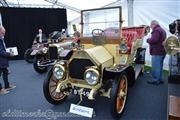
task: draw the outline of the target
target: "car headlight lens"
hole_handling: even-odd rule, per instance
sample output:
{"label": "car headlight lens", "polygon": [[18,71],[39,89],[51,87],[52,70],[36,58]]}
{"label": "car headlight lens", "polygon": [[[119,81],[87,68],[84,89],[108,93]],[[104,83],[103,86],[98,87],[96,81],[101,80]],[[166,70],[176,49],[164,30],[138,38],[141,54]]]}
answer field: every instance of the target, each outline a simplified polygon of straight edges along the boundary
{"label": "car headlight lens", "polygon": [[127,49],[127,44],[121,44],[120,47],[121,50],[126,51]]}
{"label": "car headlight lens", "polygon": [[99,81],[99,74],[98,70],[97,70],[93,68],[90,68],[86,70],[84,76],[85,81],[86,80],[89,85],[96,85]]}
{"label": "car headlight lens", "polygon": [[124,38],[121,42],[121,44],[119,46],[120,53],[127,53],[128,51],[128,43],[127,39]]}
{"label": "car headlight lens", "polygon": [[65,76],[65,70],[64,66],[60,65],[56,65],[58,66],[55,66],[53,70],[53,74],[56,79],[63,79]]}
{"label": "car headlight lens", "polygon": [[45,53],[47,53],[47,48],[45,46],[43,49],[42,47],[42,52]]}
{"label": "car headlight lens", "polygon": [[128,51],[128,45],[124,43],[122,44],[120,44],[120,49],[121,53],[127,53]]}
{"label": "car headlight lens", "polygon": [[60,53],[65,49],[63,47],[59,47],[58,49],[58,53]]}

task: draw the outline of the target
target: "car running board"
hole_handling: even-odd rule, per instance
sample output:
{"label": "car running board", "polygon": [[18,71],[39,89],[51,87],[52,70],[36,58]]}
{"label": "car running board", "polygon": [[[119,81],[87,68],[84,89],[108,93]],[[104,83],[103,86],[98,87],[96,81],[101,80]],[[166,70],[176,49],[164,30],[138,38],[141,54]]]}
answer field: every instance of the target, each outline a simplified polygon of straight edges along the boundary
{"label": "car running board", "polygon": [[50,60],[42,63],[38,63],[38,66],[41,67],[45,67],[55,65],[57,61],[55,60],[50,61],[52,60]]}

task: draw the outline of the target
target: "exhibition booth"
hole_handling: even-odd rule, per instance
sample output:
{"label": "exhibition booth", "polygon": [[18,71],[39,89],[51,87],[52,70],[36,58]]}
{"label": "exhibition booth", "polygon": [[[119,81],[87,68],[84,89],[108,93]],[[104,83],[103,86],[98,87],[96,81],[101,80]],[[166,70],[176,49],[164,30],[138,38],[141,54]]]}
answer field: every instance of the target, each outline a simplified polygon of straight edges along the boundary
{"label": "exhibition booth", "polygon": [[130,120],[150,119],[157,120],[180,120],[180,17],[177,11],[180,11],[180,0],[169,1],[157,0],[148,1],[144,0],[113,0],[85,1],[79,0],[75,1],[55,0],[40,0],[36,1],[18,0],[18,3],[11,0],[2,0],[0,3],[0,74],[2,74],[0,80],[0,119],[7,120],[42,119],[77,120],[81,119],[108,120],[119,119]]}

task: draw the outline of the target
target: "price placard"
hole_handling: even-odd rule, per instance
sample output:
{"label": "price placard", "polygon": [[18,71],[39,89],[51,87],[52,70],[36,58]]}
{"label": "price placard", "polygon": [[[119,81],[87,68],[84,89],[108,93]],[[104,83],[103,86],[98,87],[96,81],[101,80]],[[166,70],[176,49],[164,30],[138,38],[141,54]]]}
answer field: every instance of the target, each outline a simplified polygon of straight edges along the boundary
{"label": "price placard", "polygon": [[93,112],[93,108],[91,108],[83,106],[72,104],[71,104],[69,112],[75,114],[76,114],[87,117],[92,118]]}

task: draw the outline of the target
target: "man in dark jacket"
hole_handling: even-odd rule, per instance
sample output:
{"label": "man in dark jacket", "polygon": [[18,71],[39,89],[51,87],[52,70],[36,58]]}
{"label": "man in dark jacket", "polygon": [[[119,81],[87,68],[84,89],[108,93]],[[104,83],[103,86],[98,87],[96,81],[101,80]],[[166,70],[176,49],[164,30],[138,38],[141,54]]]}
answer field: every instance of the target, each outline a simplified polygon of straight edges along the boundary
{"label": "man in dark jacket", "polygon": [[152,62],[152,74],[153,80],[148,80],[148,83],[153,84],[160,85],[158,84],[163,83],[163,74],[162,76],[163,70],[163,63],[166,53],[164,48],[163,43],[164,42],[166,38],[166,34],[165,30],[162,29],[162,28],[156,20],[154,20],[152,21],[150,26],[152,30],[151,37],[152,38],[147,39],[147,43],[149,43],[150,47],[150,55],[152,55],[151,64]]}
{"label": "man in dark jacket", "polygon": [[42,34],[42,29],[38,29],[38,33],[35,38],[33,42],[33,44],[40,43],[47,43],[48,41],[48,39],[47,39],[45,34],[43,32]]}
{"label": "man in dark jacket", "polygon": [[5,94],[9,92],[8,90],[11,89],[15,88],[17,86],[11,85],[9,84],[8,79],[8,71],[7,67],[9,66],[8,62],[8,58],[12,56],[14,56],[14,54],[6,52],[6,48],[4,40],[5,30],[3,26],[0,26],[0,76],[2,73],[2,75],[4,82],[5,88],[6,89],[2,88],[1,82],[0,85],[0,94]]}

